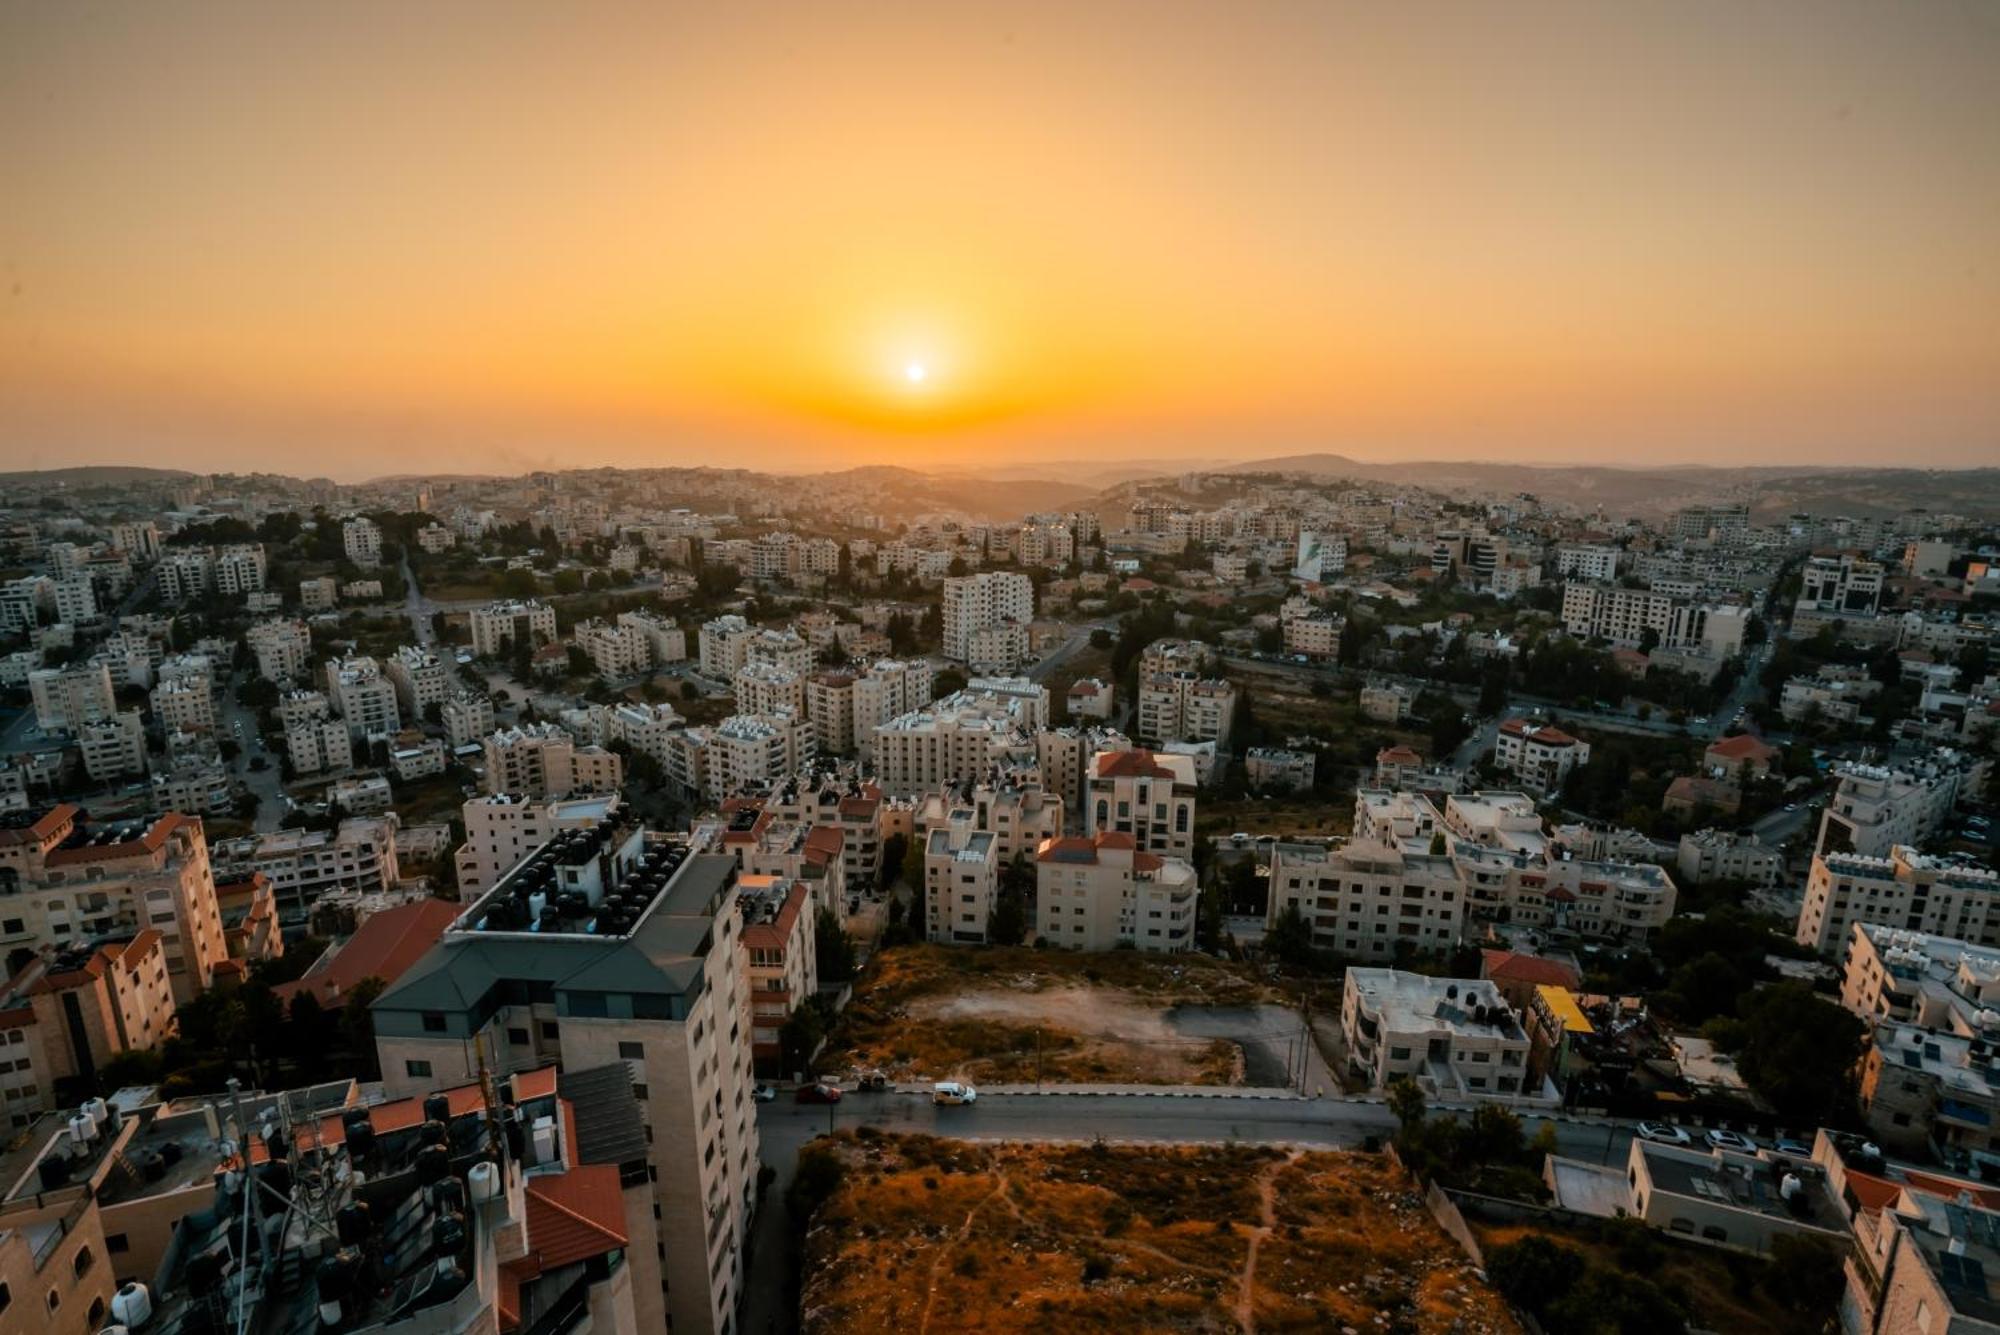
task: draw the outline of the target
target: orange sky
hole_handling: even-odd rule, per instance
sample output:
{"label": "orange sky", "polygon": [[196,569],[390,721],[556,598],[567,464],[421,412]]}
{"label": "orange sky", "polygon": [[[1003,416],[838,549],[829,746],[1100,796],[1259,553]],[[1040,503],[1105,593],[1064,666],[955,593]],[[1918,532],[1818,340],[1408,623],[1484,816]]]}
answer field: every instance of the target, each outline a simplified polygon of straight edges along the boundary
{"label": "orange sky", "polygon": [[0,467],[122,462],[338,476],[586,464],[737,463],[767,467],[1233,457],[1325,448],[1365,456],[1617,461],[2000,463],[2000,8],[1983,4],[1296,3],[915,5],[11,5],[0,11]]}

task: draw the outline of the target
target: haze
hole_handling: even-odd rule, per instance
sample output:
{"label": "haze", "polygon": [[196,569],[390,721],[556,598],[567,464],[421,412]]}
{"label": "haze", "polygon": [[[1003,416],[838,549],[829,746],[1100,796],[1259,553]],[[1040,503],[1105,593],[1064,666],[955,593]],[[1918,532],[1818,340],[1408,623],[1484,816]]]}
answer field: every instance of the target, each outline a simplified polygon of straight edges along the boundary
{"label": "haze", "polygon": [[609,464],[986,466],[1334,450],[1367,458],[1447,457],[1536,461],[1981,465],[2000,452],[2000,10],[1981,4],[1678,4],[565,6],[9,5],[0,21],[0,466],[131,463],[337,476]]}

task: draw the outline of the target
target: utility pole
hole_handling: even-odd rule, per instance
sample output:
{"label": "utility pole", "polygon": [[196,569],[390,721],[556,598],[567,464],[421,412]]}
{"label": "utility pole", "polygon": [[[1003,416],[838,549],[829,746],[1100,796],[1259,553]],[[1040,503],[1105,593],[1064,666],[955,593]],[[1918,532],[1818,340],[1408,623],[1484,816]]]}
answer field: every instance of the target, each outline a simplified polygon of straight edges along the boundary
{"label": "utility pole", "polygon": [[1035,1030],[1036,1058],[1036,1085],[1038,1092],[1042,1086],[1043,1078],[1042,1047],[1040,1025],[1036,1025]]}

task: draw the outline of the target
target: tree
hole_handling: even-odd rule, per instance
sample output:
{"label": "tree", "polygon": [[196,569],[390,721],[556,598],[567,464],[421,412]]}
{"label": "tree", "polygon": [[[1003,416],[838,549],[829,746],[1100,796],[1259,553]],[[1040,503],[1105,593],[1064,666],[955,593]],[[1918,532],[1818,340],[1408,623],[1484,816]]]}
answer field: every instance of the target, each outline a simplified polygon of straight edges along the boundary
{"label": "tree", "polygon": [[1388,1083],[1386,1090],[1387,1105],[1395,1116],[1403,1132],[1408,1133],[1422,1126],[1427,1113],[1426,1101],[1421,1087],[1409,1076],[1397,1076]]}
{"label": "tree", "polygon": [[1834,1312],[1844,1287],[1842,1257],[1839,1249],[1823,1239],[1783,1233],[1773,1236],[1768,1284],[1772,1297],[1784,1307],[1811,1320],[1823,1319]]}
{"label": "tree", "polygon": [[1853,1105],[1855,1069],[1866,1033],[1862,1022],[1843,1007],[1822,999],[1802,983],[1781,983],[1750,991],[1738,1004],[1747,1028],[1738,1066],[1747,1083],[1787,1119],[1837,1120],[1839,1113]]}
{"label": "tree", "polygon": [[839,917],[833,910],[823,907],[817,911],[815,924],[817,973],[822,984],[849,981],[855,974],[855,955],[852,943],[843,930]]}
{"label": "tree", "polygon": [[1539,1233],[1532,1233],[1486,1254],[1488,1279],[1508,1301],[1538,1317],[1569,1293],[1587,1261],[1581,1251],[1556,1242]]}
{"label": "tree", "polygon": [[921,893],[925,880],[924,840],[917,838],[911,838],[906,843],[901,871],[904,882],[918,892],[918,901],[921,905]]}
{"label": "tree", "polygon": [[909,840],[905,834],[898,832],[890,836],[883,844],[878,879],[879,889],[885,893],[891,891],[904,868],[904,861]]}
{"label": "tree", "polygon": [[788,1072],[804,1071],[818,1051],[825,1037],[826,1027],[823,1014],[815,1000],[796,1006],[780,1028],[779,1038],[784,1070]]}

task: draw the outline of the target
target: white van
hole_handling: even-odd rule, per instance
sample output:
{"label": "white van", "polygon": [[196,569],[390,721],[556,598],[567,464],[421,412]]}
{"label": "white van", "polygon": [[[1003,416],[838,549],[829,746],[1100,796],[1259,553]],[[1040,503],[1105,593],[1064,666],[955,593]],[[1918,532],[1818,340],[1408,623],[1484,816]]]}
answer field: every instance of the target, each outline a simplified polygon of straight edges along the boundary
{"label": "white van", "polygon": [[934,1083],[932,1097],[933,1103],[939,1105],[958,1105],[975,1103],[977,1096],[977,1091],[972,1085],[952,1081]]}

